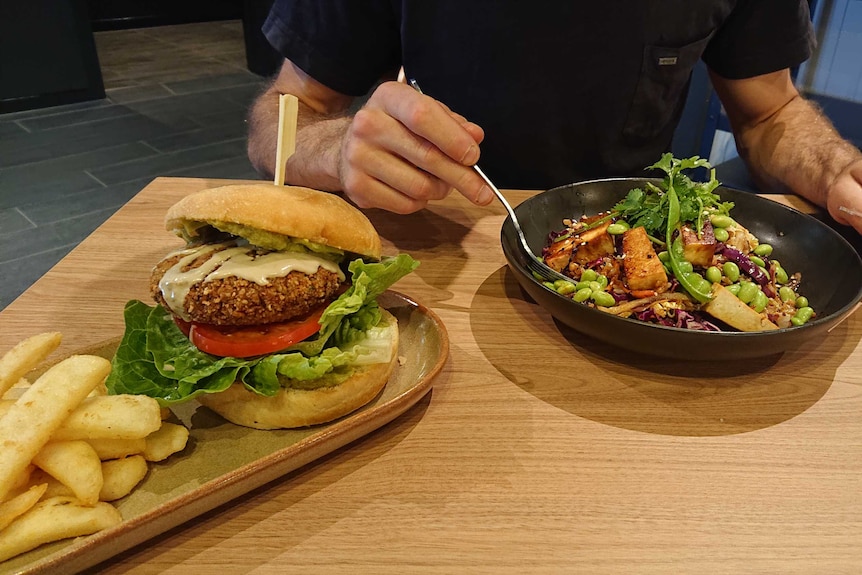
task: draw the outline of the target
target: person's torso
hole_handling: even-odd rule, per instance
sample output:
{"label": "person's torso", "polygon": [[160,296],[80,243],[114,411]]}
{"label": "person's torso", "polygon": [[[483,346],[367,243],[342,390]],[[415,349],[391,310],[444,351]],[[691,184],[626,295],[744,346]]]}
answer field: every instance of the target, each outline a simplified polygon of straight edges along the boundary
{"label": "person's torso", "polygon": [[481,165],[490,176],[505,187],[551,187],[586,178],[636,174],[668,150],[683,105],[691,72],[712,35],[732,11],[736,0],[606,0],[598,2],[487,0],[392,0],[402,20],[401,37],[405,74],[416,78],[425,92],[485,128]]}

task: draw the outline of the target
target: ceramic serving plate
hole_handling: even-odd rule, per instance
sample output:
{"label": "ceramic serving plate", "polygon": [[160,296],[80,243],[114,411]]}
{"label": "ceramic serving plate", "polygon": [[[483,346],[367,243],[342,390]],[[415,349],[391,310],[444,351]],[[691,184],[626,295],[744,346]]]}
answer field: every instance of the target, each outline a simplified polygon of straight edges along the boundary
{"label": "ceramic serving plate", "polygon": [[[847,240],[827,225],[808,215],[758,195],[719,186],[717,192],[724,201],[735,202],[731,215],[761,240],[774,246],[773,256],[789,273],[802,272],[801,290],[817,313],[817,317],[803,326],[755,333],[696,331],[656,325],[611,315],[576,302],[544,286],[528,272],[524,252],[518,248],[518,239],[510,218],[504,221],[501,234],[503,252],[511,269],[524,290],[559,321],[588,336],[636,352],[657,356],[690,360],[733,360],[777,354],[797,347],[814,338],[827,336],[830,330],[854,310],[862,297],[862,260]],[[643,186],[645,179],[621,178],[581,182],[552,189],[528,199],[514,209],[531,249],[540,254],[550,231],[563,229],[563,219],[590,215],[609,210],[633,188]]]}
{"label": "ceramic serving plate", "polygon": [[[194,402],[176,407],[173,413],[191,430],[187,449],[162,463],[152,464],[148,475],[132,494],[115,503],[125,520],[119,526],[87,537],[49,544],[0,564],[0,572],[31,575],[73,573],[94,565],[165,531],[271,481],[349,443],[389,422],[415,404],[431,389],[432,381],[445,364],[449,349],[448,335],[439,317],[429,309],[396,292],[388,291],[378,301],[398,319],[400,332],[399,361],[394,373],[379,396],[364,408],[332,423],[296,430],[261,431],[234,425]],[[111,358],[119,342],[117,338],[95,348],[78,351]]]}

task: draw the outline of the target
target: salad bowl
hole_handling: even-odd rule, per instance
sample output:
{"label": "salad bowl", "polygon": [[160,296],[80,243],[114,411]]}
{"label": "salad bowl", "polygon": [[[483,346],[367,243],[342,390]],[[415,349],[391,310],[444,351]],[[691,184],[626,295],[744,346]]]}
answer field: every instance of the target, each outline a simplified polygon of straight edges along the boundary
{"label": "salad bowl", "polygon": [[[803,325],[769,331],[748,332],[726,331],[701,331],[660,325],[613,315],[575,301],[547,287],[530,273],[524,251],[518,247],[518,237],[509,217],[504,221],[501,232],[502,249],[509,266],[523,290],[560,322],[589,337],[638,353],[669,358],[693,360],[731,360],[779,354],[823,337],[854,311],[862,298],[862,261],[853,246],[839,233],[818,219],[758,195],[721,186],[716,191],[722,200],[735,203],[730,215],[763,242],[773,245],[773,255],[789,273],[800,272],[802,277],[801,289],[816,312],[816,317]],[[551,232],[563,229],[563,219],[576,219],[583,215],[592,215],[609,210],[632,189],[641,187],[647,182],[658,184],[661,180],[644,178],[615,178],[580,182],[562,186],[537,194],[514,208],[528,242],[534,253],[541,253]]]}

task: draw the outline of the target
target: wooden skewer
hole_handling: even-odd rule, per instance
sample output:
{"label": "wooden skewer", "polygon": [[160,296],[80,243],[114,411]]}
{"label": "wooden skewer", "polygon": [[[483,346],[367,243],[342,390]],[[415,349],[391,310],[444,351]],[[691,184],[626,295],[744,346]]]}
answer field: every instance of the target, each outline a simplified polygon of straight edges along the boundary
{"label": "wooden skewer", "polygon": [[298,101],[295,95],[283,94],[279,98],[279,115],[274,185],[283,186],[285,182],[285,167],[287,159],[295,152],[298,106]]}

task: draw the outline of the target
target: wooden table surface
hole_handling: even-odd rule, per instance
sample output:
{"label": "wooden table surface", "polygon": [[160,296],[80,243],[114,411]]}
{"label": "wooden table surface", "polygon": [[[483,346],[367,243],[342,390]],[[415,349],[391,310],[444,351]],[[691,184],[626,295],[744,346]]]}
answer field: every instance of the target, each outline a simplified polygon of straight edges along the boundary
{"label": "wooden table surface", "polygon": [[[408,252],[422,265],[394,287],[433,309],[446,324],[451,341],[450,359],[428,395],[396,420],[356,442],[102,564],[99,573],[528,573],[862,573],[862,314],[854,314],[827,337],[795,352],[742,364],[695,364],[631,356],[566,329],[525,297],[505,263],[498,237],[505,213],[500,205],[479,208],[454,195],[422,212],[405,217],[374,210],[368,213],[384,240],[384,253]],[[179,240],[162,228],[166,209],[183,195],[225,181],[163,178],[155,180],[0,315],[0,350],[43,330],[63,331],[62,354],[122,334],[122,305],[130,298],[148,299],[148,271]],[[522,202],[530,192],[506,192],[513,205]]]}

